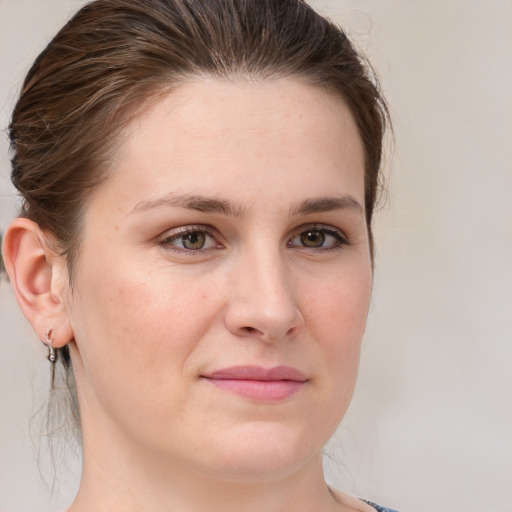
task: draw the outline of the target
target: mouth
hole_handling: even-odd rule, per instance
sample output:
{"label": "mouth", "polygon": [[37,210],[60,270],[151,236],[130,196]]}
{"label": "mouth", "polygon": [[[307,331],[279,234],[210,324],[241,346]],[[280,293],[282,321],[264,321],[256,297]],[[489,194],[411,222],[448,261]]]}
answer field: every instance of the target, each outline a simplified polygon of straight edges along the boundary
{"label": "mouth", "polygon": [[266,368],[255,366],[237,366],[215,371],[201,377],[206,380],[218,388],[222,390],[236,394],[243,397],[258,401],[276,401],[285,399],[297,393],[307,384],[308,380],[306,376],[301,372],[294,368],[286,366],[278,366],[271,368]]}

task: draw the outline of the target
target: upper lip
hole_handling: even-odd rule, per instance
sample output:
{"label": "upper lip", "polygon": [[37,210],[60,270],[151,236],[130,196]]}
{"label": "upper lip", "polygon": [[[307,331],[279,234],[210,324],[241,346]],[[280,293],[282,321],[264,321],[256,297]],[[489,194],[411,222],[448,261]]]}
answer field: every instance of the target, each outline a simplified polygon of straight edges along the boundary
{"label": "upper lip", "polygon": [[308,380],[306,376],[299,370],[288,366],[277,366],[270,368],[266,368],[258,366],[235,366],[218,370],[203,376],[210,379],[240,380],[273,381],[284,380],[304,382]]}

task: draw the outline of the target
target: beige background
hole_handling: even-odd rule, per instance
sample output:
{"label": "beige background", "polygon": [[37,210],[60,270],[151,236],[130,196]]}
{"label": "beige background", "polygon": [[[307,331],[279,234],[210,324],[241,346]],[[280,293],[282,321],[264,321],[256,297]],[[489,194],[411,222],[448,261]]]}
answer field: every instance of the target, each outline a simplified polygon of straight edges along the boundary
{"label": "beige background", "polygon": [[[512,0],[326,0],[313,2],[321,10],[343,24],[374,63],[392,107],[396,136],[395,152],[388,159],[389,202],[377,217],[377,255],[374,297],[363,350],[360,377],[354,401],[335,439],[328,447],[327,469],[332,482],[346,490],[407,511],[511,512],[512,508],[512,129]],[[64,507],[72,495],[78,476],[61,463],[60,491],[50,500],[40,481],[29,433],[29,418],[46,390],[48,369],[44,350],[20,316],[7,283],[0,284],[0,505],[3,512],[57,510]],[[0,127],[6,127],[17,88],[30,63],[48,39],[81,1],[75,0],[0,0]],[[0,230],[15,214],[16,202],[8,179],[7,136],[0,134]],[[70,455],[69,466],[78,465]]]}

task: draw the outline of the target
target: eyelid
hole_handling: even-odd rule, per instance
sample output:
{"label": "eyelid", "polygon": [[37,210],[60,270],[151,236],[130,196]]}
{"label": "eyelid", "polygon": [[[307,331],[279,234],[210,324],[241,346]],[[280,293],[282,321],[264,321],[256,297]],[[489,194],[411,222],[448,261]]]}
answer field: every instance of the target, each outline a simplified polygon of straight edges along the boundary
{"label": "eyelid", "polygon": [[[220,236],[217,231],[210,226],[206,225],[186,225],[166,231],[164,235],[160,236],[158,240],[159,245],[164,246],[167,250],[171,250],[183,254],[187,254],[196,255],[207,252],[213,249],[220,249],[223,243],[219,242]],[[211,247],[203,249],[197,249],[197,250],[182,248],[172,244],[171,242],[180,238],[182,235],[200,232],[204,233],[215,241],[217,247]]]}
{"label": "eyelid", "polygon": [[312,223],[310,224],[305,224],[298,227],[293,231],[292,235],[289,239],[287,245],[290,246],[292,240],[305,231],[319,231],[335,238],[338,244],[324,247],[313,248],[309,248],[302,246],[298,246],[310,250],[315,250],[319,251],[323,250],[344,248],[343,246],[351,245],[348,236],[341,229],[328,224],[316,223]]}
{"label": "eyelid", "polygon": [[[187,225],[165,231],[165,234],[158,238],[158,243],[166,249],[182,254],[191,255],[196,255],[203,254],[212,250],[220,249],[224,247],[225,243],[216,229],[208,225],[196,224],[198,225]],[[339,249],[350,244],[349,238],[341,229],[328,224],[316,223],[308,223],[297,227],[293,231],[287,242],[287,247],[301,248],[315,251],[326,251],[330,249]],[[311,231],[319,231],[336,239],[336,243],[325,246],[314,248],[293,244],[292,241],[298,236],[308,230]],[[171,243],[184,235],[198,232],[204,233],[209,237],[214,240],[216,246],[199,249],[191,249],[181,248]]]}

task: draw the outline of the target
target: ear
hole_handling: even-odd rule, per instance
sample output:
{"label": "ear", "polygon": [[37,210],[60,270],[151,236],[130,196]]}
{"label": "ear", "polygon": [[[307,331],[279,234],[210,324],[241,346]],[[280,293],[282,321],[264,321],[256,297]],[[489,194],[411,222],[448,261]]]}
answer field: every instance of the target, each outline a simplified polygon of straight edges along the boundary
{"label": "ear", "polygon": [[73,334],[68,316],[65,299],[65,295],[68,290],[68,275],[65,258],[57,254],[50,244],[47,238],[36,223],[26,218],[17,218],[10,225],[5,233],[3,247],[3,257],[6,269],[19,306],[41,341],[45,341],[45,334],[48,329],[52,329],[52,346],[56,348],[63,346],[73,339]]}

